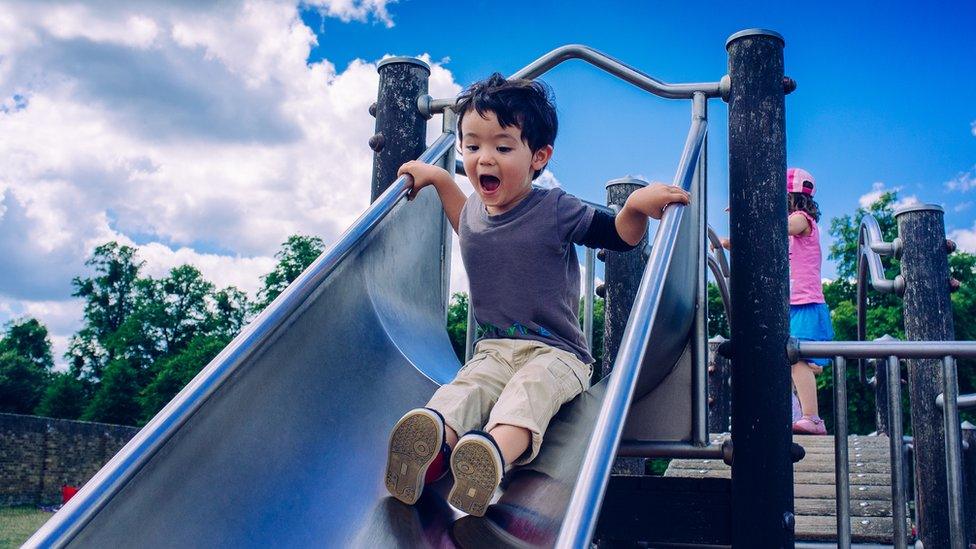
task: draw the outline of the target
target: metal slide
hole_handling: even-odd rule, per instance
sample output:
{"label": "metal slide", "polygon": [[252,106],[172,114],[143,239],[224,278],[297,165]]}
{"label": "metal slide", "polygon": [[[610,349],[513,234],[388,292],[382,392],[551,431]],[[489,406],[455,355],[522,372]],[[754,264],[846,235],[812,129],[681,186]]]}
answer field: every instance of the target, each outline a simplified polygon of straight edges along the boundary
{"label": "metal slide", "polygon": [[[530,466],[508,472],[500,498],[484,518],[460,517],[444,501],[449,479],[427,490],[416,506],[407,506],[388,496],[382,483],[389,429],[406,410],[423,405],[439,384],[449,381],[459,366],[445,331],[444,234],[448,229],[435,193],[425,192],[412,202],[405,202],[403,180],[380,197],[328,253],[324,254],[153,419],[80,492],[27,542],[27,546],[132,547],[310,546],[333,547],[455,546],[552,545],[560,528],[604,394],[606,380],[564,407],[553,421],[540,457]],[[684,341],[690,327],[695,276],[686,276],[698,258],[694,244],[675,247],[668,284],[687,287],[666,295],[663,309],[685,317],[660,318],[655,325]],[[669,344],[669,352],[656,354],[642,369],[659,380],[674,368],[684,347]],[[437,161],[454,142],[450,134],[437,141],[421,159]],[[692,232],[697,216],[685,215],[681,234]]]}

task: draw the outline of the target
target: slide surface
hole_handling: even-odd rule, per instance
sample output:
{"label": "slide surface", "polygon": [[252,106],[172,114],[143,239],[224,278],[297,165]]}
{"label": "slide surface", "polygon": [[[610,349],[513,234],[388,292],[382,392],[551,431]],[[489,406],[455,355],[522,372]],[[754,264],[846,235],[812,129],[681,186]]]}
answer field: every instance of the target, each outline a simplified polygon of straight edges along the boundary
{"label": "slide surface", "polygon": [[[382,480],[390,428],[405,411],[424,404],[439,384],[448,382],[459,367],[445,331],[443,260],[450,255],[442,240],[447,228],[435,193],[422,193],[414,202],[401,201],[334,266],[325,270],[322,257],[257,319],[28,542],[28,546],[129,547],[360,547],[549,546],[555,541],[603,395],[605,380],[564,407],[551,424],[541,455],[532,465],[509,471],[497,500],[484,518],[463,517],[444,502],[450,478],[428,489],[416,506],[407,506],[387,495]],[[667,335],[643,367],[642,379],[657,385],[674,368],[686,344],[694,307],[689,306],[695,278],[687,275],[696,258],[694,244],[677,246],[668,282],[682,288],[665,296],[664,316],[651,331]],[[683,234],[694,224],[693,208],[687,208]]]}

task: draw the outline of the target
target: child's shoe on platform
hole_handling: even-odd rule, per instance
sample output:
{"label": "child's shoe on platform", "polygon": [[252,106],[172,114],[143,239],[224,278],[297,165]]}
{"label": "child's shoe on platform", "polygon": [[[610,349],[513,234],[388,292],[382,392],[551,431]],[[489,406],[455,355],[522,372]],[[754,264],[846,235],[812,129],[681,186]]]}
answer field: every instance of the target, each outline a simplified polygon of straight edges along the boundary
{"label": "child's shoe on platform", "polygon": [[448,496],[449,503],[456,508],[471,515],[480,516],[484,515],[496,489],[500,484],[504,471],[504,463],[500,449],[491,435],[480,431],[470,431],[459,440],[451,455],[451,468],[454,478],[454,485]]}
{"label": "child's shoe on platform", "polygon": [[445,443],[445,426],[443,418],[439,412],[426,408],[418,408],[408,412],[395,424],[390,437],[388,459],[385,478],[385,484],[391,495],[403,502],[412,505],[419,499],[425,484],[436,481],[447,472],[450,449]]}
{"label": "child's shoe on platform", "polygon": [[821,435],[825,435],[827,434],[823,420],[818,415],[808,416],[810,415],[805,415],[797,421],[793,423],[793,427],[792,429],[794,434]]}

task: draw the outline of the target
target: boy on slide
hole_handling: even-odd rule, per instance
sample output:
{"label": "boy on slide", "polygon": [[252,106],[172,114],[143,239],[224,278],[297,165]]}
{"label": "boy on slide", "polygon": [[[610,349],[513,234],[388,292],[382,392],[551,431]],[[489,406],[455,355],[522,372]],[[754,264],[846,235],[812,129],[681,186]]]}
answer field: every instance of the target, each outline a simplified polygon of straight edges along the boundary
{"label": "boy on slide", "polygon": [[447,500],[458,510],[483,517],[506,466],[527,464],[537,456],[548,424],[560,407],[588,388],[593,363],[577,320],[581,275],[574,244],[620,251],[632,249],[644,236],[649,216],[659,220],[667,203],[689,203],[689,194],[677,187],[654,183],[633,193],[616,217],[595,210],[561,189],[538,189],[531,186],[550,160],[557,131],[557,116],[548,87],[530,80],[507,80],[497,73],[463,91],[456,106],[464,168],[476,192],[466,198],[448,171],[412,160],[398,170],[413,177],[412,199],[423,187],[434,186],[446,215],[459,238],[462,256],[469,279],[470,299],[479,332],[474,354],[452,382],[439,388],[424,408],[411,409],[392,427],[384,482],[391,495],[408,504],[416,503],[426,483],[437,479],[451,469],[455,482]]}

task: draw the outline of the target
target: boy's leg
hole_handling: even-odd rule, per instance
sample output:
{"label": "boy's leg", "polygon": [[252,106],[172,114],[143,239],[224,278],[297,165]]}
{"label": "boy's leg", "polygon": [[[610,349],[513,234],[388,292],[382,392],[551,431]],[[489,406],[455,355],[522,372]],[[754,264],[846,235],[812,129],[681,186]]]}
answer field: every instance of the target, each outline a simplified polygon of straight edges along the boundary
{"label": "boy's leg", "polygon": [[589,387],[590,368],[570,352],[557,349],[538,342],[521,342],[524,363],[505,388],[491,412],[486,430],[501,437],[497,444],[504,450],[506,464],[523,465],[532,461],[539,452],[545,431],[551,419],[563,404],[571,400]]}
{"label": "boy's leg", "polygon": [[454,381],[439,388],[426,407],[411,410],[396,424],[391,434],[386,473],[386,485],[391,495],[408,504],[414,504],[419,498],[425,484],[442,476],[449,466],[450,450],[458,441],[457,430],[465,431],[483,426],[489,411],[512,373],[511,366],[501,361],[502,356],[490,341],[479,342],[478,352],[459,372]]}
{"label": "boy's leg", "polygon": [[443,385],[435,392],[426,406],[437,411],[443,415],[446,427],[445,434],[447,444],[452,448],[456,445],[460,435],[474,429],[480,429],[487,419],[490,411],[514,373],[510,358],[510,349],[505,349],[505,342],[498,340],[483,340],[478,343],[475,353],[449,384]]}

